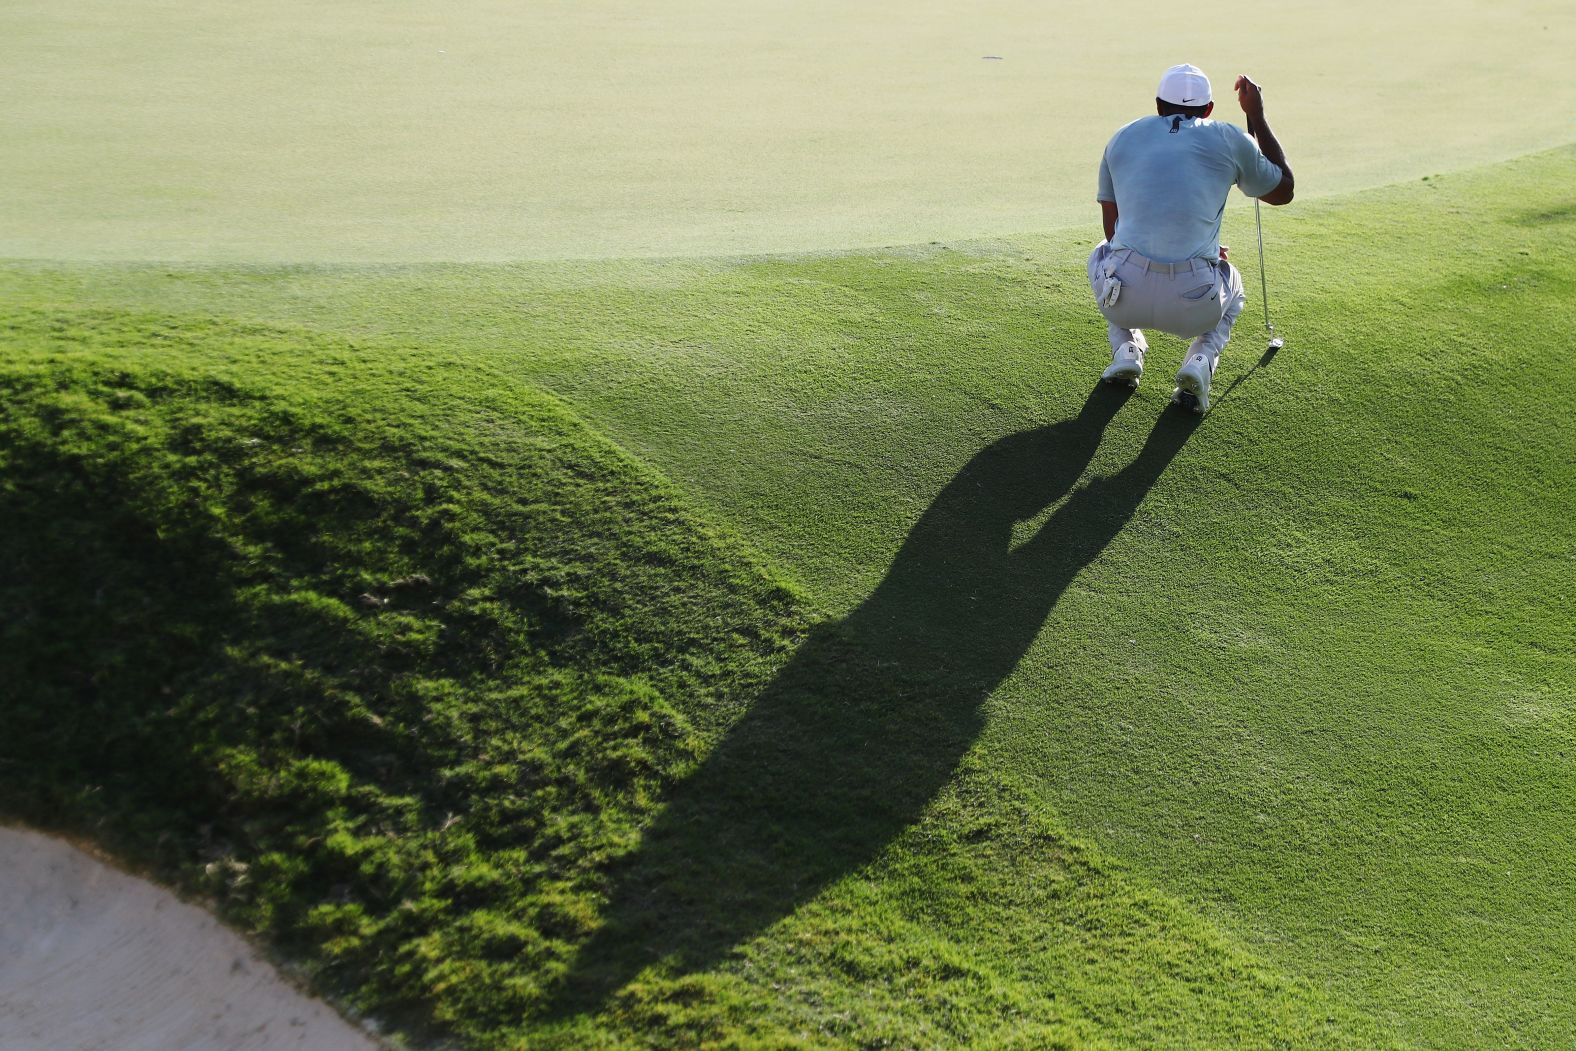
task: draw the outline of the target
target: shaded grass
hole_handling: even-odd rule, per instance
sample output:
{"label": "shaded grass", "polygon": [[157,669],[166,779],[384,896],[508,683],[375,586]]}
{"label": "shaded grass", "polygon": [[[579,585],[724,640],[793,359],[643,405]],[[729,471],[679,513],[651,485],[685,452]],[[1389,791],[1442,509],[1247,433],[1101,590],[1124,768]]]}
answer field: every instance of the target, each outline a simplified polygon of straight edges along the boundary
{"label": "shaded grass", "polygon": [[[807,603],[549,397],[451,359],[431,386],[428,361],[265,328],[101,313],[32,313],[5,321],[0,484],[11,527],[0,545],[0,675],[21,686],[5,703],[4,810],[16,818],[81,834],[217,905],[351,1008],[412,1039],[452,1035],[468,1046],[938,1044],[1100,1045],[1125,1038],[1156,1046],[1271,1041],[1289,1046],[1371,1046],[1373,1029],[1254,960],[1182,907],[1132,882],[1011,782],[969,757],[985,697],[1012,668],[1067,581],[1112,537],[1193,428],[1179,418],[1127,481],[1068,505],[1040,543],[1011,550],[1012,522],[1067,493],[1123,398],[1097,389],[1080,417],[986,449],[912,534],[905,556],[859,613],[813,627]],[[987,585],[999,636],[960,645],[977,610],[955,555],[976,550],[996,560]]]}
{"label": "shaded grass", "polygon": [[[219,901],[230,916],[311,965],[360,1010],[476,1036],[519,1018],[596,917],[599,868],[628,847],[643,815],[697,756],[706,731],[726,722],[740,686],[764,674],[804,628],[800,602],[767,575],[736,559],[650,476],[586,432],[558,403],[523,388],[469,407],[438,395],[376,402],[367,386],[339,384],[330,396],[281,398],[192,366],[224,352],[333,374],[345,364],[346,347],[209,324],[185,327],[98,316],[8,323],[7,393],[0,431],[7,526],[0,548],[4,678],[15,685],[1,757],[9,811],[39,824],[75,828]],[[108,363],[116,350],[142,360]]]}
{"label": "shaded grass", "polygon": [[[641,958],[561,956],[593,990],[534,1034],[573,1044],[666,1035],[674,1041],[1105,1041],[1129,1045],[1410,1040],[1426,1046],[1560,1046],[1572,1037],[1572,717],[1570,470],[1576,261],[1558,216],[1568,197],[1571,150],[1266,216],[1271,285],[1287,349],[1238,387],[1124,513],[1113,513],[1109,490],[1155,434],[1167,367],[1115,415],[1064,494],[1039,507],[997,507],[1011,539],[968,535],[904,589],[905,547],[987,448],[1077,418],[1104,347],[1079,271],[1090,238],[1075,234],[867,255],[586,266],[194,269],[9,266],[0,278],[14,299],[56,317],[84,302],[168,311],[177,329],[217,312],[297,326],[304,345],[333,330],[356,379],[313,372],[306,351],[289,364],[193,350],[193,370],[237,371],[278,399],[349,388],[375,406],[540,383],[672,479],[835,618],[805,644],[818,666],[774,664],[735,699],[706,741],[666,820],[742,836],[717,858],[650,840],[599,873],[597,913],[633,927]],[[780,802],[748,798],[750,777],[783,756],[796,786],[822,754],[845,757],[869,729],[877,760],[844,797],[830,772],[825,796],[846,817],[884,780],[898,804],[852,823],[844,843],[776,867],[762,837],[784,821]],[[1043,596],[1044,576],[999,576],[995,616],[970,617],[961,601],[1001,551],[1067,542],[1068,508],[1109,541]],[[831,728],[752,757],[737,746],[799,722],[782,689],[807,677],[847,693],[896,691],[933,719],[916,729],[875,708],[823,712]],[[681,917],[752,861],[769,877],[705,932],[620,907],[677,870]],[[1229,386],[1260,358],[1245,327],[1219,376]],[[914,691],[883,661],[861,668],[857,654],[891,654],[942,692]],[[848,635],[887,595],[885,637]],[[1148,885],[1190,905],[1132,909]],[[719,782],[747,785],[742,803],[694,791]],[[916,652],[927,626],[951,625],[956,637]],[[93,357],[129,357],[86,333]],[[1115,871],[1082,835],[1137,869]],[[1034,632],[1005,642],[1002,624]],[[959,827],[995,829],[960,842]]]}

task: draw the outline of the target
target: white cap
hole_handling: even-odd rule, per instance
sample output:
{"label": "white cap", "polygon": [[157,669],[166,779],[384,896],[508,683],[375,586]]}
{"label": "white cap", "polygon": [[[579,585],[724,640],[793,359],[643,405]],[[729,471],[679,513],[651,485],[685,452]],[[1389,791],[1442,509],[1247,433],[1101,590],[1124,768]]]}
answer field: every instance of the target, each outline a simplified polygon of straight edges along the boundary
{"label": "white cap", "polygon": [[1202,70],[1193,65],[1184,63],[1170,68],[1162,75],[1156,96],[1164,102],[1188,106],[1204,106],[1212,101],[1210,82]]}

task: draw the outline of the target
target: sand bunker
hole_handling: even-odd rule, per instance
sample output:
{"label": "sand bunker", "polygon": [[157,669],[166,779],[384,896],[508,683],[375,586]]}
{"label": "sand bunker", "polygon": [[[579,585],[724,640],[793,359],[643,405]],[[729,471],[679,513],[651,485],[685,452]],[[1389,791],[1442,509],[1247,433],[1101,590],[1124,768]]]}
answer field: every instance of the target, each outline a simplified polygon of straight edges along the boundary
{"label": "sand bunker", "polygon": [[301,994],[246,942],[202,910],[182,902],[166,890],[116,870],[72,846],[33,832],[0,826],[0,1047],[10,1051],[143,1051],[312,1049],[316,1051],[374,1051],[380,1045],[325,1006]]}

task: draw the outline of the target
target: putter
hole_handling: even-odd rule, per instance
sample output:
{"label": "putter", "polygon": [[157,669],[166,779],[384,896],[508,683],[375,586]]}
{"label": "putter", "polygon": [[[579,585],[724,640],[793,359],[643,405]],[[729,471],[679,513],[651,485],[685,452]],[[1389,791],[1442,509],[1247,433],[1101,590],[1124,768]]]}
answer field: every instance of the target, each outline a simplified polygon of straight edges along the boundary
{"label": "putter", "polygon": [[[1269,315],[1262,229],[1261,206],[1259,199],[1255,198],[1255,215],[1261,282],[1261,297],[1263,305],[1266,332],[1270,336],[1266,353],[1269,357],[1284,346],[1284,339],[1276,335],[1274,327]],[[1248,133],[1257,139],[1259,130],[1250,116],[1248,120]]]}
{"label": "putter", "polygon": [[1265,272],[1264,251],[1262,231],[1261,209],[1259,200],[1255,198],[1255,212],[1261,280],[1261,296],[1263,303],[1265,326],[1269,339],[1268,350],[1272,352],[1277,351],[1284,346],[1284,339],[1276,335],[1274,326],[1270,319],[1267,294],[1267,281]]}

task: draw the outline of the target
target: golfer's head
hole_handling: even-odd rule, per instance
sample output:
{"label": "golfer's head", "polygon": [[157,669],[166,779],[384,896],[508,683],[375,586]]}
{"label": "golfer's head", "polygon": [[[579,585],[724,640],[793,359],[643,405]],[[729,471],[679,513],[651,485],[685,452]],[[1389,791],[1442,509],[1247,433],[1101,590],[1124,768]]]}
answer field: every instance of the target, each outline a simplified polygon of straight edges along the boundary
{"label": "golfer's head", "polygon": [[1193,65],[1185,63],[1168,68],[1162,75],[1156,94],[1157,111],[1161,116],[1181,115],[1189,117],[1207,117],[1213,108],[1213,103],[1210,82],[1202,70]]}

